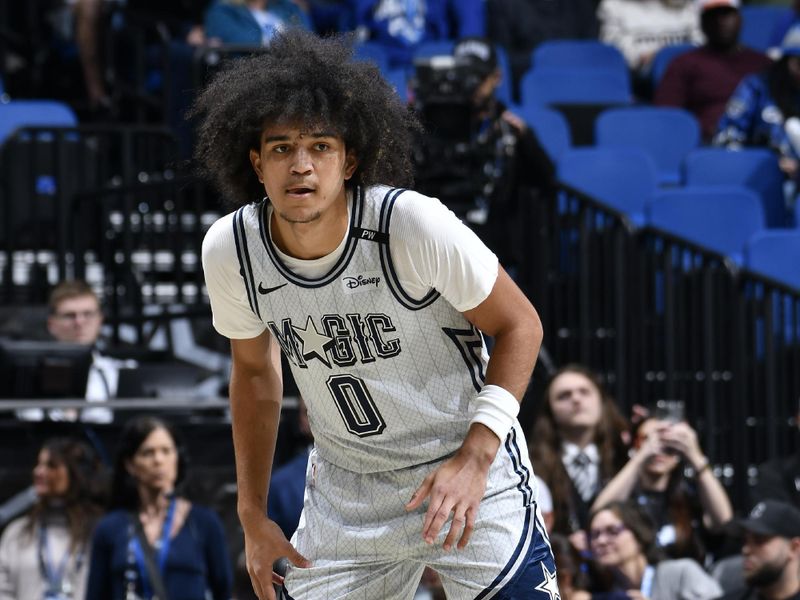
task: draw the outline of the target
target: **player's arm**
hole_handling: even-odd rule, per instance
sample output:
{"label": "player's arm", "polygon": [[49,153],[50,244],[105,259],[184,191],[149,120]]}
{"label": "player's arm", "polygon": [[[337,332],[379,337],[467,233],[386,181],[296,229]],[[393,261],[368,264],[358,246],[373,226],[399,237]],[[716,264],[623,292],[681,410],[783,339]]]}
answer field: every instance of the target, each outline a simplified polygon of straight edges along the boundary
{"label": "player's arm", "polygon": [[[472,533],[480,502],[485,492],[487,474],[501,442],[499,431],[504,427],[509,430],[519,408],[519,403],[528,385],[542,340],[542,325],[537,313],[525,296],[502,268],[498,267],[498,276],[489,296],[476,307],[463,313],[468,320],[495,340],[487,370],[483,409],[478,401],[474,405],[488,416],[487,421],[496,420],[491,428],[481,422],[473,422],[460,448],[455,455],[425,479],[407,506],[408,511],[418,508],[426,497],[430,498],[423,527],[423,537],[428,543],[432,543],[452,513],[453,521],[443,546],[448,551],[457,540],[458,549],[466,546]],[[492,413],[492,402],[499,397],[501,415],[499,421]]]}
{"label": "player's arm", "polygon": [[286,557],[297,566],[308,566],[308,562],[290,544],[278,526],[266,517],[267,494],[279,423],[282,392],[282,380],[280,360],[280,351],[276,340],[265,331],[253,339],[231,339],[232,362],[230,397],[233,439],[235,453],[238,493],[237,511],[244,531],[247,566],[255,591],[261,600],[274,599],[272,564],[279,558]]}

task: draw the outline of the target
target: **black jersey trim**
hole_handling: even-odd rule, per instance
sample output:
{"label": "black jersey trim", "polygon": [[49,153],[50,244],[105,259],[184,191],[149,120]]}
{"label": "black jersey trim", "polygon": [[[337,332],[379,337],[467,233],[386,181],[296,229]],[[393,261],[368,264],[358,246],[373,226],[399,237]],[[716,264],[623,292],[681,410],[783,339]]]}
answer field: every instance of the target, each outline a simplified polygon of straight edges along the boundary
{"label": "black jersey trim", "polygon": [[341,275],[351,260],[357,246],[358,238],[349,233],[355,228],[360,228],[363,216],[364,206],[364,191],[359,185],[353,192],[353,200],[348,229],[346,246],[339,259],[327,274],[317,279],[303,277],[292,272],[281,260],[269,236],[269,228],[266,223],[266,203],[262,204],[259,220],[260,235],[262,243],[271,261],[280,274],[290,282],[300,287],[310,289],[322,287],[329,284]]}
{"label": "black jersey trim", "polygon": [[233,229],[237,255],[240,266],[240,273],[244,281],[249,304],[251,309],[259,319],[261,319],[260,310],[258,304],[254,276],[250,259],[245,230],[243,212],[248,207],[243,207],[234,212],[233,223]]}
{"label": "black jersey trim", "polygon": [[[386,276],[389,288],[396,299],[401,305],[410,310],[419,310],[430,305],[439,298],[439,294],[434,288],[420,300],[413,298],[402,288],[391,257],[389,244],[381,244],[380,253],[381,265]],[[407,190],[400,188],[391,188],[385,195],[381,206],[379,226],[379,231],[389,237],[389,229],[393,207],[398,197]]]}

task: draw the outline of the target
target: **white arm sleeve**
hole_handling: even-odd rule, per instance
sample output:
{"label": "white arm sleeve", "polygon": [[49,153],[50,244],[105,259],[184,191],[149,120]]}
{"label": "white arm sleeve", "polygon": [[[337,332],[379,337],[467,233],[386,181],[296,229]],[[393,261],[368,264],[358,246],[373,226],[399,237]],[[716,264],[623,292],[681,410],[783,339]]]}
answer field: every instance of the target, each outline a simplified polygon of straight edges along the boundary
{"label": "white arm sleeve", "polygon": [[247,339],[259,336],[266,327],[250,308],[244,281],[240,273],[240,266],[236,251],[232,223],[233,213],[221,218],[213,224],[206,234],[202,246],[202,259],[204,274],[212,311],[214,328],[222,335],[232,339]]}
{"label": "white arm sleeve", "polygon": [[498,259],[472,231],[438,200],[408,190],[399,196],[392,213],[389,230],[391,256],[402,287],[412,298],[421,299],[434,287],[459,313],[473,309],[486,299],[492,290],[498,274]]}

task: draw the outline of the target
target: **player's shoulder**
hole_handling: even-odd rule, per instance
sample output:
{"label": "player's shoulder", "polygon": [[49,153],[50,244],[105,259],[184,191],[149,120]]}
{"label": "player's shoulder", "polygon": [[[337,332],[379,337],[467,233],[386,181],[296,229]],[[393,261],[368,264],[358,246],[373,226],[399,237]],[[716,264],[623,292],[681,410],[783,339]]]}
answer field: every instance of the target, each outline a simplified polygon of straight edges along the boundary
{"label": "player's shoulder", "polygon": [[247,230],[257,226],[258,220],[258,216],[259,204],[253,203],[239,208],[222,216],[212,223],[204,236],[203,245],[203,253],[229,246],[234,245],[234,226]]}
{"label": "player's shoulder", "polygon": [[453,214],[437,199],[423,194],[414,190],[380,185],[368,187],[365,193],[369,202],[378,203],[383,214],[389,217],[391,229],[395,231],[404,230],[408,228],[415,228],[419,231],[424,231],[441,223]]}

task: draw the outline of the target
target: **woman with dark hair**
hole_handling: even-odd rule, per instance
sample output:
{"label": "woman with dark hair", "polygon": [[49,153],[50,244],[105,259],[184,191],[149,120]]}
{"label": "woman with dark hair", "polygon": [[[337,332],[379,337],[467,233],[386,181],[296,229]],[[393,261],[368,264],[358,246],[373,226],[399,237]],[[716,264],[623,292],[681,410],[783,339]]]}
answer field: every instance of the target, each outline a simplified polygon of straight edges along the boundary
{"label": "woman with dark hair", "polygon": [[608,579],[605,592],[624,593],[633,600],[703,600],[717,597],[723,593],[719,585],[698,563],[691,559],[661,560],[662,556],[656,544],[656,534],[646,513],[634,503],[613,502],[594,512],[590,520],[591,551],[594,559],[600,568],[605,569]]}
{"label": "woman with dark hair", "polygon": [[[703,453],[694,430],[684,421],[676,422],[650,417],[639,423],[635,432],[634,451],[629,461],[598,495],[592,508],[597,509],[612,501],[635,500],[648,513],[656,528],[658,545],[664,548],[669,557],[690,557],[703,564],[712,533],[730,520],[734,513],[726,492],[714,474],[709,461]],[[686,465],[692,468],[694,476],[689,479],[685,474]]]}
{"label": "woman with dark hair", "polygon": [[187,458],[176,431],[171,425],[155,417],[140,417],[128,422],[122,430],[115,459],[110,506],[111,512],[100,521],[94,536],[86,600],[120,600],[162,598],[167,597],[171,600],[226,600],[230,597],[232,576],[222,525],[217,515],[209,509],[195,505],[177,492],[186,475]]}
{"label": "woman with dark hair", "polygon": [[102,513],[104,482],[102,464],[91,448],[83,442],[68,438],[53,438],[43,442],[33,473],[33,486],[37,499],[29,514],[10,523],[0,539],[0,600],[64,600],[72,598],[83,598],[87,571],[89,542],[94,524]]}
{"label": "woman with dark hair", "polygon": [[626,461],[627,453],[624,437],[627,430],[627,423],[596,374],[582,365],[570,364],[558,370],[548,384],[531,435],[531,456],[537,475],[545,481],[552,495],[554,519],[552,531],[567,535],[575,547],[583,551],[587,545],[585,530],[591,503],[603,485],[613,477]]}

